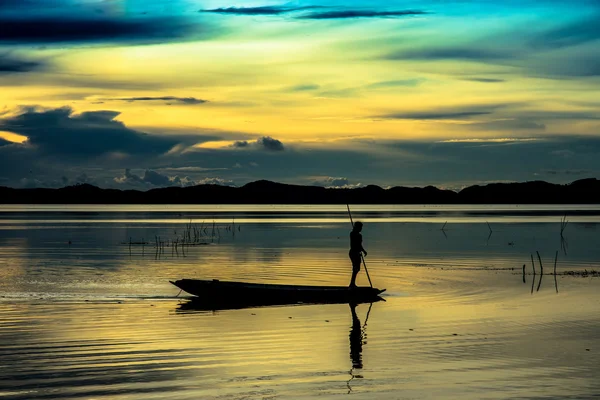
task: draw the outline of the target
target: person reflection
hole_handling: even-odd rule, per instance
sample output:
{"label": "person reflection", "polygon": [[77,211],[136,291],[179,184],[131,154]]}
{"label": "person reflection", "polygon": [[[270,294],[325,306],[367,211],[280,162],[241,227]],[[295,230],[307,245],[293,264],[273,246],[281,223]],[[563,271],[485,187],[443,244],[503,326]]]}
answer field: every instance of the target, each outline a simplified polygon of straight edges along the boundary
{"label": "person reflection", "polygon": [[350,355],[353,369],[362,369],[363,367],[362,359],[363,333],[360,320],[359,319],[356,312],[356,304],[350,303],[350,307],[352,315],[352,324],[349,336],[350,342]]}

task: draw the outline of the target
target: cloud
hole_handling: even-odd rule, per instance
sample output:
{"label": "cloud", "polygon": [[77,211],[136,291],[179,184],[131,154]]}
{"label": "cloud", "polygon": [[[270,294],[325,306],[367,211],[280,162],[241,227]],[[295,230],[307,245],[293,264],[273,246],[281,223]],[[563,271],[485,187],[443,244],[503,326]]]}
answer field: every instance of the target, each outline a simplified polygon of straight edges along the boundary
{"label": "cloud", "polygon": [[255,7],[232,7],[200,10],[200,12],[221,14],[255,16],[262,15],[279,15],[294,12],[318,8],[322,8],[318,6],[288,7],[284,6],[259,6]]}
{"label": "cloud", "polygon": [[532,47],[545,49],[560,48],[579,45],[600,39],[600,24],[597,23],[600,19],[600,14],[596,13],[594,16],[588,17],[556,27],[535,35],[529,42]]}
{"label": "cloud", "polygon": [[420,79],[404,79],[402,80],[394,80],[377,82],[364,86],[367,88],[374,89],[394,87],[414,87],[419,85],[423,81]]}
{"label": "cloud", "polygon": [[[85,173],[82,173],[73,180],[77,184],[95,184],[95,181]],[[68,179],[64,175],[61,179],[61,182],[64,184],[68,183]]]}
{"label": "cloud", "polygon": [[574,170],[566,169],[561,170],[553,169],[543,169],[537,174],[535,175],[578,175],[576,176],[585,175],[593,175],[594,171],[583,169],[578,169]]}
{"label": "cloud", "polygon": [[171,102],[179,103],[187,105],[194,105],[203,104],[208,102],[208,100],[199,99],[194,97],[181,97],[171,96],[149,97],[136,97],[114,98],[108,98],[103,100],[114,101],[139,102],[150,101],[165,101],[168,105],[170,101]]}
{"label": "cloud", "polygon": [[427,61],[454,60],[482,62],[504,60],[514,58],[515,54],[512,52],[503,51],[492,48],[481,49],[474,47],[465,47],[455,46],[457,47],[428,48],[409,50],[403,50],[387,54],[383,59],[394,60],[412,60]]}
{"label": "cloud", "polygon": [[116,111],[91,111],[75,114],[69,106],[55,109],[38,109],[30,107],[23,109],[16,115],[0,119],[0,130],[16,133],[27,137],[27,145],[35,147],[44,153],[65,154],[82,158],[101,155],[113,152],[120,152],[130,154],[162,154],[167,152],[182,141],[175,138],[150,135],[127,128],[122,122],[114,120],[120,113]]}
{"label": "cloud", "polygon": [[507,81],[503,79],[491,78],[465,78],[462,80],[467,81],[477,82],[484,83],[500,83],[505,82]]}
{"label": "cloud", "polygon": [[23,73],[44,70],[47,66],[46,64],[38,61],[33,61],[12,57],[9,53],[0,54],[0,74]]}
{"label": "cloud", "polygon": [[392,119],[419,120],[446,120],[469,119],[473,117],[488,115],[492,114],[494,111],[479,111],[476,110],[472,111],[441,112],[424,112],[402,113],[396,113],[378,116],[375,118]]}
{"label": "cloud", "polygon": [[152,170],[146,170],[144,174],[143,181],[155,186],[168,186],[172,184],[172,180],[168,176],[164,175]]}
{"label": "cloud", "polygon": [[233,148],[243,149],[248,148],[256,148],[269,151],[284,151],[285,147],[281,141],[268,136],[265,136],[260,138],[253,142],[247,141],[248,140],[237,141],[232,144]]}
{"label": "cloud", "polygon": [[319,85],[315,84],[303,84],[301,85],[293,86],[288,90],[292,91],[297,92],[308,91],[317,90],[321,87]]}
{"label": "cloud", "polygon": [[195,183],[198,185],[211,185],[230,186],[232,187],[236,186],[232,180],[229,180],[216,177],[211,177],[213,178],[205,178],[200,180]]}
{"label": "cloud", "polygon": [[514,119],[509,119],[492,121],[472,124],[469,126],[480,128],[487,130],[545,130],[547,125],[535,121],[524,118],[516,118]]}
{"label": "cloud", "polygon": [[398,112],[372,117],[374,118],[389,119],[412,120],[469,120],[477,117],[481,117],[491,115],[500,110],[514,106],[517,104],[503,103],[498,103],[494,104],[468,105],[450,107],[446,107],[431,111]]}
{"label": "cloud", "polygon": [[299,19],[326,20],[327,19],[343,19],[366,18],[394,18],[412,16],[429,14],[428,12],[417,10],[380,11],[372,10],[331,10],[333,11],[314,12],[296,17]]}
{"label": "cloud", "polygon": [[365,186],[360,183],[356,184],[350,184],[348,178],[342,177],[320,177],[322,178],[315,179],[312,183],[313,186],[318,186],[330,188],[355,188]]}
{"label": "cloud", "polygon": [[78,18],[71,15],[63,17],[58,15],[41,17],[22,13],[24,15],[13,19],[6,16],[0,16],[0,43],[9,44],[42,44],[65,43],[162,43],[166,41],[174,41],[189,37],[200,38],[214,35],[214,31],[203,23],[192,23],[180,18],[146,18],[111,19],[104,17],[95,17],[84,15]]}
{"label": "cloud", "polygon": [[131,169],[125,169],[124,175],[114,178],[114,181],[120,184],[126,184],[130,186],[154,187],[189,186],[189,178],[180,178],[177,176],[170,176],[164,175],[154,170],[149,169],[145,169],[143,177],[131,172]]}
{"label": "cloud", "polygon": [[276,139],[272,138],[268,136],[265,136],[260,138],[256,141],[257,145],[262,146],[265,150],[274,151],[282,151],[284,150],[284,146],[282,142]]}

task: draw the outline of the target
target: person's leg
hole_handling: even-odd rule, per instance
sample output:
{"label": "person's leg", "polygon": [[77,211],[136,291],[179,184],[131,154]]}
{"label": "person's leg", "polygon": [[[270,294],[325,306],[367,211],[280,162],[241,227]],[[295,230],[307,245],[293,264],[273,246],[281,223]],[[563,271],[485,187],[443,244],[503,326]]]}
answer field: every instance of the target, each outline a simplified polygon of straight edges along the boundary
{"label": "person's leg", "polygon": [[359,273],[360,269],[360,264],[361,260],[359,255],[358,257],[354,256],[351,257],[353,270],[351,279],[349,287],[356,287],[356,282],[357,274]]}

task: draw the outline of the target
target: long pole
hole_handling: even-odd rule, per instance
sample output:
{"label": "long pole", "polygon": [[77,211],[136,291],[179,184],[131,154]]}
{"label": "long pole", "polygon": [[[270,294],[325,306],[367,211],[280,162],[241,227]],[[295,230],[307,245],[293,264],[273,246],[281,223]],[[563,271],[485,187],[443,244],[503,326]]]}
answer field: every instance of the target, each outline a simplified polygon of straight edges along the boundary
{"label": "long pole", "polygon": [[[369,273],[363,256],[362,252],[360,253],[362,262],[365,269],[366,274],[371,288],[373,287]],[[347,207],[349,215],[352,228],[354,228],[354,225],[350,209],[349,204],[347,204]]]}

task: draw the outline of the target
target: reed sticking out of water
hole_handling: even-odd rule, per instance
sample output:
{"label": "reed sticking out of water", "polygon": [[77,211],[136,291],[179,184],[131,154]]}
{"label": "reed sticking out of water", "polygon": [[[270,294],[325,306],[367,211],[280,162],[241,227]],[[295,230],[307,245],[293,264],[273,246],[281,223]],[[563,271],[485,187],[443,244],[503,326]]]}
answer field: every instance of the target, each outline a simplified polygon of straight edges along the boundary
{"label": "reed sticking out of water", "polygon": [[558,251],[556,251],[554,266],[554,278],[556,293],[558,293],[558,286],[556,272],[557,261],[558,255]]}
{"label": "reed sticking out of water", "polygon": [[567,216],[566,214],[562,217],[561,222],[560,235],[563,236],[564,231],[568,223]]}
{"label": "reed sticking out of water", "polygon": [[445,229],[445,227],[447,223],[447,220],[443,225],[441,229],[439,230],[444,231]]}
{"label": "reed sticking out of water", "polygon": [[539,253],[539,251],[536,251],[540,265],[541,273],[543,276],[543,267],[541,257]]}
{"label": "reed sticking out of water", "polygon": [[534,277],[536,274],[535,266],[533,256],[531,253],[531,258],[533,273]]}
{"label": "reed sticking out of water", "polygon": [[493,231],[488,221],[486,221],[487,227],[488,225],[489,233],[489,234],[486,241],[486,245],[490,244],[489,243],[489,241],[493,233]]}
{"label": "reed sticking out of water", "polygon": [[567,215],[565,214],[561,219],[560,228],[561,248],[565,255],[567,255],[568,243],[565,237],[564,236],[564,232],[568,224]]}
{"label": "reed sticking out of water", "polygon": [[526,264],[523,264],[522,271],[523,283],[526,283],[526,271],[525,273],[526,268]]}
{"label": "reed sticking out of water", "polygon": [[540,254],[539,255],[539,251],[536,251],[540,265],[540,279],[537,288],[536,292],[537,291],[541,290],[540,289],[543,277],[543,267]]}

